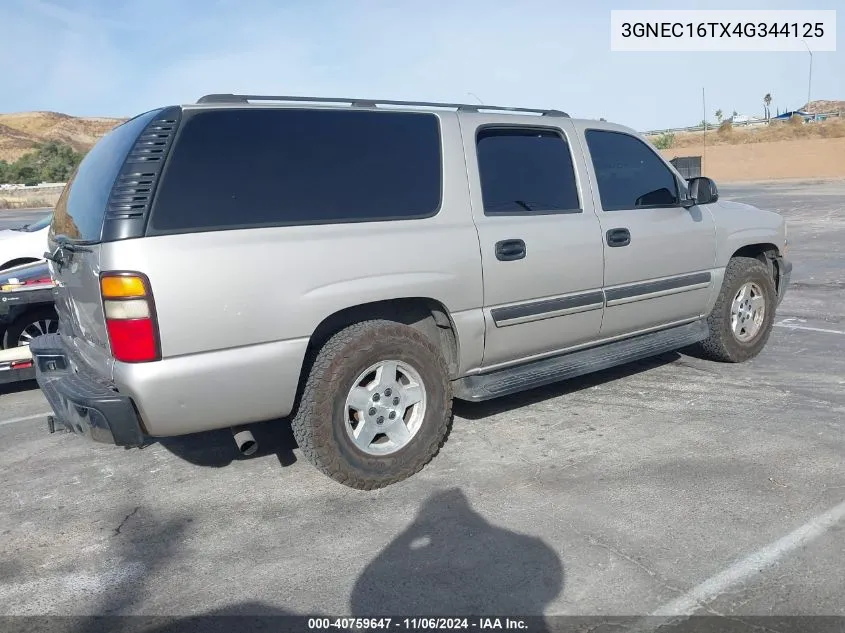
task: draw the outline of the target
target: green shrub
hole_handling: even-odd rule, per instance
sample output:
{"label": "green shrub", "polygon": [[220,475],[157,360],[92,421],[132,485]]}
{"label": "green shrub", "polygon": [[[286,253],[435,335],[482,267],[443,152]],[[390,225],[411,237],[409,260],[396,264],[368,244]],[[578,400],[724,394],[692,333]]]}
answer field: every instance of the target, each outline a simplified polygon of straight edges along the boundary
{"label": "green shrub", "polygon": [[653,142],[655,147],[660,150],[670,149],[674,143],[675,137],[674,133],[665,133],[658,136]]}

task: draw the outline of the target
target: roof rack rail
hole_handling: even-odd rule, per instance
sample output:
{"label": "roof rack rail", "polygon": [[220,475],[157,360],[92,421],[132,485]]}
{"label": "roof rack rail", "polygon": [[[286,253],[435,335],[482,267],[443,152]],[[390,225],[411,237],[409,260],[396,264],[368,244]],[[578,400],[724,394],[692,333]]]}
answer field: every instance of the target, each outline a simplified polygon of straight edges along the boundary
{"label": "roof rack rail", "polygon": [[415,101],[382,100],[347,98],[328,98],[293,96],[256,95],[232,94],[208,94],[197,100],[197,104],[230,103],[248,103],[252,101],[299,102],[309,103],[346,104],[356,107],[363,107],[372,108],[380,105],[425,107],[438,108],[449,108],[464,112],[498,111],[505,112],[539,114],[543,116],[558,116],[570,118],[568,113],[554,109],[540,109],[484,105]]}

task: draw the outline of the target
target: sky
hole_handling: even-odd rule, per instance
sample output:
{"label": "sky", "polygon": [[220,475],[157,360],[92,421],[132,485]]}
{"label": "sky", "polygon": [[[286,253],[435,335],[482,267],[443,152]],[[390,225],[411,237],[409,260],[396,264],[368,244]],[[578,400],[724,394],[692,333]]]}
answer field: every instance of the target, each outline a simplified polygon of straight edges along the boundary
{"label": "sky", "polygon": [[[576,117],[605,118],[643,131],[697,124],[703,117],[702,91],[704,87],[708,121],[716,112],[762,115],[764,94],[773,94],[772,111],[799,108],[807,99],[809,59],[808,53],[642,53],[610,51],[610,9],[720,8],[712,2],[572,0],[393,0],[20,0],[0,0],[0,112],[47,110],[87,116],[129,116],[163,105],[192,102],[205,93],[228,92],[462,102],[561,109]],[[836,52],[816,52],[813,57],[812,99],[845,99],[845,47],[840,26]],[[721,4],[721,8],[764,9],[795,9],[795,2],[747,0]],[[842,9],[841,0],[816,0],[811,9]]]}

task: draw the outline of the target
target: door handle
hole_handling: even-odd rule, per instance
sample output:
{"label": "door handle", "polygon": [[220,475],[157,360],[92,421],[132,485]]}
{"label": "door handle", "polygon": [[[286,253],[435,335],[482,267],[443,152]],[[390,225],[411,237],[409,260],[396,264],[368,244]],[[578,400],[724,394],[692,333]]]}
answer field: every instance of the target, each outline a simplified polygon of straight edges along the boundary
{"label": "door handle", "polygon": [[500,241],[495,244],[495,250],[496,258],[501,261],[512,261],[521,259],[526,256],[526,246],[524,241],[520,239],[508,239]]}
{"label": "door handle", "polygon": [[616,229],[611,229],[606,232],[606,241],[609,247],[620,247],[629,245],[631,241],[630,231],[625,228],[614,228]]}

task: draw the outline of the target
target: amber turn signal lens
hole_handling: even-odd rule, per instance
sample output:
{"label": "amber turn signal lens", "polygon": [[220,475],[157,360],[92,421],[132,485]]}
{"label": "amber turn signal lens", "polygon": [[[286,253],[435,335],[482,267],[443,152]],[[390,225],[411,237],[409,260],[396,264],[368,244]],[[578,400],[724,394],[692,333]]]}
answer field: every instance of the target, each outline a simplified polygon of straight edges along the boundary
{"label": "amber turn signal lens", "polygon": [[119,276],[106,276],[101,279],[101,287],[103,298],[109,298],[142,297],[146,296],[146,290],[144,282],[141,277],[125,275]]}

